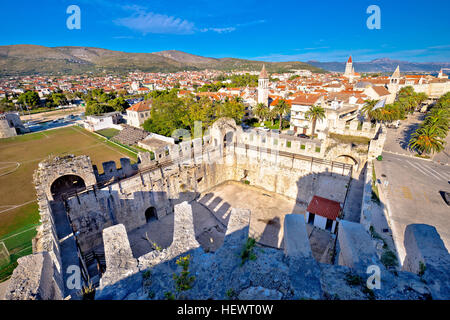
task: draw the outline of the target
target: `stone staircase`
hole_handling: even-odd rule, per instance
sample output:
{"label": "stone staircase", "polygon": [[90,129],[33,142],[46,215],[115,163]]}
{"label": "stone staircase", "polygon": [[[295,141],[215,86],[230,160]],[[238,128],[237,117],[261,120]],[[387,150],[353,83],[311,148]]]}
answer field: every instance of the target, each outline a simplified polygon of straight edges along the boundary
{"label": "stone staircase", "polygon": [[131,146],[135,145],[140,141],[144,140],[149,134],[148,132],[142,129],[134,127],[127,125],[123,125],[123,128],[118,135],[116,135],[113,139],[123,144]]}

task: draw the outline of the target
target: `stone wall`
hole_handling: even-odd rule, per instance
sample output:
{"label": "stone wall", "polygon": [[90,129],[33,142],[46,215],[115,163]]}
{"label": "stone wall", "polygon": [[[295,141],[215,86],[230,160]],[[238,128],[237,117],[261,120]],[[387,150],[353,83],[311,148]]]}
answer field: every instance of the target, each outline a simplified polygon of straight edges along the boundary
{"label": "stone wall", "polygon": [[372,195],[373,191],[372,186],[372,177],[373,165],[371,161],[368,161],[364,178],[364,183],[363,196],[361,208],[360,222],[364,227],[368,232],[372,223]]}
{"label": "stone wall", "polygon": [[[185,141],[159,161],[151,160],[148,153],[140,154],[139,171],[124,162],[122,174],[107,164],[103,167],[111,168],[112,183],[98,177],[87,156],[76,157],[72,156],[50,159],[40,164],[35,176],[35,180],[42,223],[33,242],[33,255],[19,261],[19,266],[12,278],[8,298],[13,299],[63,299],[61,256],[49,200],[50,185],[61,175],[76,174],[85,180],[88,190],[66,199],[66,206],[82,250],[89,250],[98,245],[104,244],[108,272],[102,279],[97,295],[98,299],[145,299],[151,296],[162,300],[166,291],[174,291],[173,274],[178,271],[175,260],[181,256],[191,255],[192,274],[197,275],[193,289],[180,298],[201,299],[227,299],[227,291],[232,288],[241,299],[252,294],[286,299],[301,298],[326,299],[338,297],[350,299],[365,299],[370,298],[362,286],[349,285],[346,277],[354,272],[367,279],[364,268],[371,262],[382,269],[383,289],[372,294],[378,299],[399,299],[448,298],[448,262],[444,265],[435,261],[448,261],[448,251],[431,236],[428,245],[420,246],[422,234],[414,229],[404,238],[417,245],[406,247],[409,257],[408,270],[417,273],[417,261],[424,261],[431,275],[441,275],[430,285],[423,282],[418,275],[410,272],[393,273],[383,268],[373,250],[368,231],[370,224],[370,210],[367,206],[371,196],[371,163],[367,169],[361,220],[362,225],[341,221],[338,240],[340,247],[339,265],[323,265],[311,257],[303,215],[287,215],[285,219],[285,252],[270,248],[256,249],[256,258],[242,263],[240,256],[248,236],[249,210],[232,209],[223,246],[213,254],[204,252],[195,239],[191,206],[186,202],[222,182],[230,180],[241,181],[247,180],[252,184],[300,201],[307,202],[316,177],[324,172],[349,179],[351,171],[331,169],[329,162],[316,161],[312,158],[300,158],[259,145],[254,148],[241,147],[238,135],[227,135],[239,131],[234,124],[224,120],[223,127],[212,129],[209,136],[192,141]],[[174,212],[174,238],[170,247],[161,251],[153,251],[137,259],[132,257],[126,233],[146,223],[145,210],[151,206],[155,207],[158,217]],[[424,252],[430,248],[439,248],[439,259],[429,258]],[[141,276],[151,268],[152,280],[150,284]],[[20,271],[28,268],[32,275]]]}
{"label": "stone wall", "polygon": [[[401,300],[406,299],[448,299],[449,284],[441,281],[438,293],[433,287],[436,283],[429,283],[415,273],[401,271],[391,272],[384,267],[378,258],[369,235],[360,224],[345,221],[341,221],[339,236],[341,251],[338,265],[330,265],[317,262],[312,256],[303,215],[295,214],[285,215],[284,252],[278,249],[254,247],[251,252],[252,258],[243,261],[241,255],[247,242],[251,211],[247,210],[232,209],[223,246],[213,253],[206,253],[195,240],[194,233],[192,211],[188,202],[176,205],[174,222],[177,235],[170,247],[161,251],[153,251],[137,259],[139,273],[136,269],[136,260],[132,258],[124,226],[115,226],[104,230],[107,261],[107,268],[113,270],[119,265],[132,267],[123,267],[102,283],[96,294],[96,299],[129,299],[133,300],[166,299],[166,294],[173,294],[176,299],[355,299]],[[190,289],[177,292],[173,276],[181,271],[175,262],[181,257],[189,257],[189,273],[194,279]],[[367,267],[378,267],[380,284],[379,288],[369,289],[366,284],[372,274]],[[448,252],[440,251],[441,258],[448,259]],[[448,266],[442,266],[441,273],[448,272]],[[432,236],[429,244],[437,245]],[[115,245],[108,244],[113,238]]]}
{"label": "stone wall", "polygon": [[373,139],[377,133],[380,127],[378,123],[374,126],[369,122],[361,122],[357,120],[353,120],[348,123],[343,120],[337,120],[335,126],[329,126],[329,133],[333,133],[343,135],[362,137]]}
{"label": "stone wall", "polygon": [[43,252],[35,253],[18,259],[18,266],[14,271],[10,282],[5,294],[5,300],[60,300],[64,298],[63,293],[63,283],[61,275],[56,269],[51,257],[49,253],[45,251]]}

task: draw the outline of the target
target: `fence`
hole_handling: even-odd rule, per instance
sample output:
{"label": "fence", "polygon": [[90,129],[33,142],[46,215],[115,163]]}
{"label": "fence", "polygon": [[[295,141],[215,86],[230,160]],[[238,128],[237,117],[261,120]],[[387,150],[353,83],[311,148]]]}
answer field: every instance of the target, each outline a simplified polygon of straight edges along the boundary
{"label": "fence", "polygon": [[[8,234],[4,236],[0,239],[0,282],[9,278],[15,268],[17,264],[17,259],[24,256],[28,255],[32,253],[32,244],[31,240],[36,234],[36,228],[39,224],[31,224],[21,228],[14,233]],[[7,259],[3,260],[6,254]],[[5,263],[2,262],[7,260],[7,262]]]}
{"label": "fence", "polygon": [[10,262],[10,256],[9,252],[4,243],[5,242],[0,242],[0,268],[1,268],[9,264]]}

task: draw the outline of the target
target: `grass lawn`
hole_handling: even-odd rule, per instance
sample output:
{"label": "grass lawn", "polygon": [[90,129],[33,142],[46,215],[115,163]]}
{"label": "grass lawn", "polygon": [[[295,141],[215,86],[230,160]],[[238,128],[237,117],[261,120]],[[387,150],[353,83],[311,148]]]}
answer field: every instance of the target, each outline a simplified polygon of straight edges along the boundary
{"label": "grass lawn", "polygon": [[107,128],[109,129],[103,129],[95,132],[109,139],[117,135],[120,131],[120,130],[112,128]]}
{"label": "grass lawn", "polygon": [[330,133],[329,136],[333,139],[339,141],[343,143],[365,144],[367,144],[370,142],[370,138],[362,137],[357,136],[343,135],[332,133]]}
{"label": "grass lawn", "polygon": [[[273,126],[271,121],[266,121],[264,122],[264,126],[270,129],[279,129],[279,120],[275,120]],[[283,119],[283,122],[282,129],[285,129],[290,127],[289,121]],[[260,122],[254,122],[250,124],[253,127],[260,127]]]}
{"label": "grass lawn", "polygon": [[[137,155],[129,150],[120,147],[77,126],[63,128],[9,138],[0,140],[0,195],[0,241],[25,228],[36,225],[39,221],[38,207],[36,201],[36,191],[31,178],[40,161],[50,155],[58,155],[71,154],[80,155],[85,154],[90,156],[93,164],[97,165],[100,173],[102,173],[102,162],[114,160],[119,169],[121,157],[129,157],[134,164],[137,160]],[[21,240],[8,239],[5,243],[10,251],[22,246],[22,242],[29,242],[34,235],[31,231],[20,236]]]}

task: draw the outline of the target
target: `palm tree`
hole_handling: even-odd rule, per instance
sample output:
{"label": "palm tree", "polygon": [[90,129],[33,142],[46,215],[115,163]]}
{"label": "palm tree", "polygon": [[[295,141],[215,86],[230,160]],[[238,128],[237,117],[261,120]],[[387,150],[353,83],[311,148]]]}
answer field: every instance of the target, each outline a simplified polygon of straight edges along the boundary
{"label": "palm tree", "polygon": [[282,129],[282,124],[283,116],[289,112],[290,111],[290,107],[286,102],[285,100],[281,99],[280,99],[274,109],[278,113],[279,117],[279,129],[280,133]]}
{"label": "palm tree", "polygon": [[278,114],[277,110],[274,107],[271,111],[270,108],[267,113],[267,118],[271,120],[271,125],[274,126],[274,120],[277,118]]}
{"label": "palm tree", "polygon": [[374,118],[374,117],[376,110],[373,110],[373,109],[378,102],[378,100],[374,100],[368,99],[369,100],[365,100],[365,104],[361,110],[362,114],[366,116],[369,122],[370,121]]}
{"label": "palm tree", "polygon": [[435,126],[441,130],[444,135],[440,137],[445,137],[447,134],[448,130],[450,113],[448,109],[440,108],[437,109],[433,109],[433,110],[426,118],[424,122],[424,126]]}
{"label": "palm tree", "polygon": [[313,138],[315,134],[315,129],[317,120],[321,121],[321,120],[325,118],[325,109],[320,106],[316,106],[314,105],[310,107],[310,108],[305,114],[306,119],[310,120],[312,123],[312,129],[311,134]]}
{"label": "palm tree", "polygon": [[445,142],[440,136],[439,128],[435,126],[426,126],[420,128],[415,132],[412,135],[408,145],[409,149],[416,150],[420,154],[424,153],[428,154],[442,151],[444,148]]}
{"label": "palm tree", "polygon": [[258,103],[253,110],[253,111],[255,115],[259,120],[259,121],[263,120],[263,121],[267,119],[269,110],[267,106],[266,105],[262,103]]}

